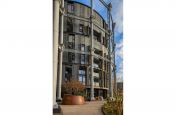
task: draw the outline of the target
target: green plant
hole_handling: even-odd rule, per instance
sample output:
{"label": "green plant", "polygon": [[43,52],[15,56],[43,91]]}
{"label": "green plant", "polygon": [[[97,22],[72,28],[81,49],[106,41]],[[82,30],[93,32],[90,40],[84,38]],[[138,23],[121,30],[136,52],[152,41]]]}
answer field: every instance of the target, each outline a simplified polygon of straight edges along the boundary
{"label": "green plant", "polygon": [[123,113],[123,96],[122,91],[118,90],[119,91],[115,91],[114,94],[114,98],[112,99],[113,98],[108,98],[104,104],[103,106],[103,110],[105,114],[106,115],[122,115]]}

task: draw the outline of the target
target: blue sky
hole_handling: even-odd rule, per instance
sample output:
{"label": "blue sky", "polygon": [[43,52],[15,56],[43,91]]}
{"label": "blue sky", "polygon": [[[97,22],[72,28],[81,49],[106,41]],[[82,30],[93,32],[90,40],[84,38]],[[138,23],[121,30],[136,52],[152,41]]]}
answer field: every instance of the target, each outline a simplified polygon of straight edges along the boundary
{"label": "blue sky", "polygon": [[[116,50],[115,48],[116,54],[115,52],[116,56],[116,60],[117,72],[116,71],[117,81],[119,82],[123,81],[123,0],[104,0],[107,4],[111,2],[112,6],[112,15],[114,22],[116,22],[115,34]],[[100,0],[94,0],[94,9],[100,13],[105,20],[107,20],[107,12],[104,6],[100,4],[102,3],[98,1]],[[72,1],[77,1],[87,5],[90,6],[90,0],[74,0]]]}

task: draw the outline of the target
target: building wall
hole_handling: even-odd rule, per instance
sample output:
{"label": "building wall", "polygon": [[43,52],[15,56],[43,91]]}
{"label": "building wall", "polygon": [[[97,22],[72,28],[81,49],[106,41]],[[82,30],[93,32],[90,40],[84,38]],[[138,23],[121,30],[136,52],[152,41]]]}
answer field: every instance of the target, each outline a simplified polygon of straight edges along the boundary
{"label": "building wall", "polygon": [[[89,20],[90,16],[90,8],[84,5],[80,4],[76,2],[65,2],[65,11],[66,15],[64,18],[64,47],[65,45],[63,56],[63,82],[68,80],[69,75],[72,79],[76,79],[79,80],[79,74],[83,71],[79,70],[81,66],[81,69],[85,70],[85,84],[89,89],[90,87],[90,77],[89,66],[91,61],[90,60],[90,55],[91,37],[90,24]],[[97,89],[95,90],[99,89],[108,90],[109,84],[108,68],[108,64],[111,64],[107,61],[108,59],[109,52],[108,47],[108,36],[105,31],[107,31],[107,25],[102,17],[95,11],[94,12],[94,24],[95,22],[94,29],[94,37],[93,41],[95,50],[94,53],[95,53],[94,60],[94,76],[95,80],[94,87]],[[87,21],[80,20],[72,17],[82,18],[80,19],[84,19]],[[104,31],[101,29],[99,27],[104,28]],[[101,94],[100,90],[98,93]],[[84,58],[84,62],[82,61]],[[100,27],[96,26],[97,25]]]}

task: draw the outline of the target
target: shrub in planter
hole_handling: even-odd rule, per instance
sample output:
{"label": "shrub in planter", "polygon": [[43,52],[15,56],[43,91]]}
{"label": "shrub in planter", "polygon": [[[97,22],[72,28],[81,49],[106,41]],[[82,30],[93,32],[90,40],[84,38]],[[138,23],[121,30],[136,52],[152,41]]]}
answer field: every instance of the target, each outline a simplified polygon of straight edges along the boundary
{"label": "shrub in planter", "polygon": [[84,104],[85,102],[85,100],[83,96],[84,96],[84,92],[85,86],[83,84],[76,80],[70,80],[72,81],[68,81],[64,83],[63,83],[62,87],[63,85],[63,89],[65,93],[63,99],[62,104],[74,105],[77,104],[75,105],[80,104]]}
{"label": "shrub in planter", "polygon": [[117,91],[115,92],[114,93],[114,98],[112,99],[113,98],[108,98],[106,102],[104,104],[102,108],[103,111],[105,115],[123,115],[123,95],[119,92],[121,91]]}

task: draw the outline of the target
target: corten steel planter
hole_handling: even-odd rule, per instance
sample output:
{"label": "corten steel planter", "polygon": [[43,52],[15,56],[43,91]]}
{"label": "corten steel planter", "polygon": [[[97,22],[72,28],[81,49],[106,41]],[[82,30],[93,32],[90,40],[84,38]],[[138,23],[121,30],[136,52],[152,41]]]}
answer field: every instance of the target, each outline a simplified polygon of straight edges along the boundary
{"label": "corten steel planter", "polygon": [[85,100],[84,97],[80,96],[71,95],[69,94],[65,94],[63,98],[62,103],[64,105],[80,105],[85,104]]}

